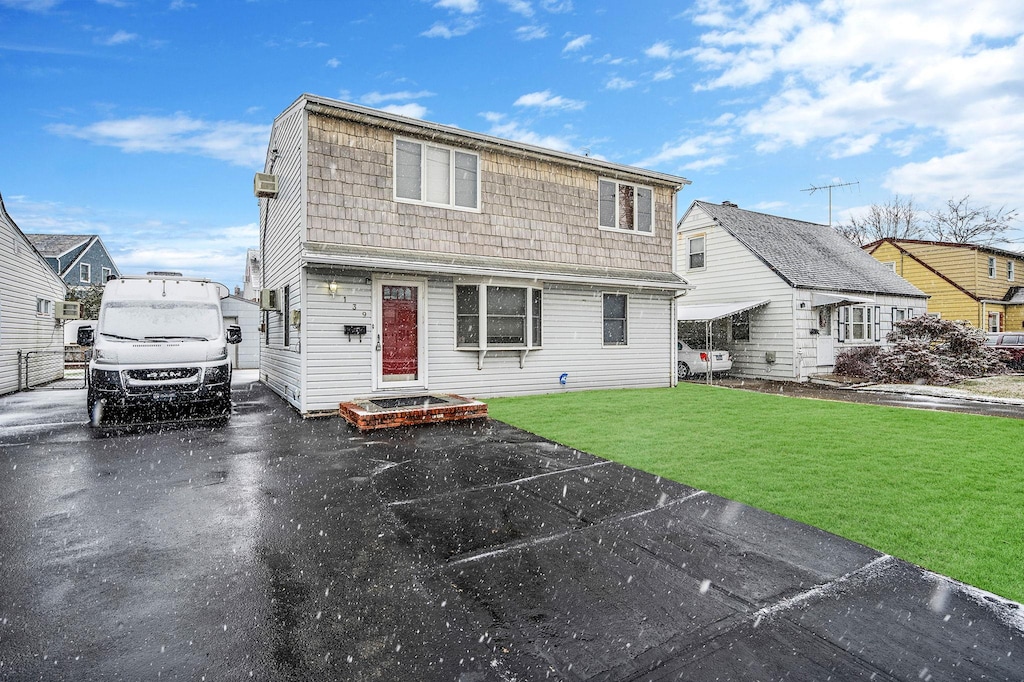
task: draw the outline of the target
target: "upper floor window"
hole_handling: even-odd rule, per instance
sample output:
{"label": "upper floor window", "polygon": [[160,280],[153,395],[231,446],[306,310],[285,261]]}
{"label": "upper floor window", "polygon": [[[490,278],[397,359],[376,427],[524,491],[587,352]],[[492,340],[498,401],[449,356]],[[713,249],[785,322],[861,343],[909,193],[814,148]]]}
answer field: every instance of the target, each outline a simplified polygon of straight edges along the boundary
{"label": "upper floor window", "polygon": [[605,228],[632,231],[650,234],[653,229],[653,190],[647,187],[605,179],[599,179],[599,226]]}
{"label": "upper floor window", "polygon": [[85,283],[91,283],[91,268],[90,264],[86,263],[80,263],[80,282]]}
{"label": "upper floor window", "polygon": [[996,278],[996,257],[988,257],[988,274],[989,278]]}
{"label": "upper floor window", "polygon": [[604,293],[603,298],[603,342],[604,346],[627,345],[628,340],[627,317],[628,300],[626,294]]}
{"label": "upper floor window", "polygon": [[450,207],[471,210],[479,210],[479,156],[474,153],[403,139],[395,138],[394,188],[395,198],[400,201]]}
{"label": "upper floor window", "polygon": [[894,261],[889,261],[887,262],[883,262],[883,266],[884,265],[889,268],[893,273],[897,272],[896,262]]}
{"label": "upper floor window", "polygon": [[705,267],[705,260],[706,240],[704,235],[691,237],[687,240],[688,248],[688,265],[689,269],[700,269]]}
{"label": "upper floor window", "polygon": [[103,267],[101,269],[102,281],[101,283],[105,283],[112,275],[112,268]]}
{"label": "upper floor window", "polygon": [[1015,265],[1014,261],[1007,261],[1007,281],[1014,281],[1015,277]]}
{"label": "upper floor window", "polygon": [[456,347],[461,348],[479,349],[488,348],[539,348],[542,343],[542,290],[538,288],[509,286],[456,285]]}

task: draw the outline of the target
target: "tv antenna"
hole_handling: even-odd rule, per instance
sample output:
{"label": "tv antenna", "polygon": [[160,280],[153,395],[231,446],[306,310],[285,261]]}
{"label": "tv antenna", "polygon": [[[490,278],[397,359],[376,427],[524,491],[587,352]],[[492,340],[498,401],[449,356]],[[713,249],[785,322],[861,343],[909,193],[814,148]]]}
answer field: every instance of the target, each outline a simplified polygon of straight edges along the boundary
{"label": "tv antenna", "polygon": [[833,188],[837,188],[855,185],[859,185],[859,181],[852,182],[831,184],[823,186],[816,186],[812,185],[808,188],[800,191],[808,192],[813,195],[816,191],[828,190],[828,199],[829,215],[828,224],[831,228],[832,222],[832,192]]}

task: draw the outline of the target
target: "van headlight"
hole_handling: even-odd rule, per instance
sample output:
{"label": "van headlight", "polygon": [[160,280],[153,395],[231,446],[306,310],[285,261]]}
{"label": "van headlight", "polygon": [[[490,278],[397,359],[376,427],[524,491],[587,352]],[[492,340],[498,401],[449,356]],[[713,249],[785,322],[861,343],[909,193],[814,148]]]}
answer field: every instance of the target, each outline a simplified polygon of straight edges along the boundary
{"label": "van headlight", "polygon": [[222,360],[226,360],[228,356],[227,353],[227,345],[220,347],[210,355],[212,356],[208,359],[213,361]]}
{"label": "van headlight", "polygon": [[94,348],[92,352],[92,358],[96,364],[117,364],[117,352],[110,350],[105,350],[97,348]]}
{"label": "van headlight", "polygon": [[215,384],[224,383],[228,381],[230,374],[230,365],[220,365],[218,366],[206,368],[205,375],[205,383],[210,384]]}

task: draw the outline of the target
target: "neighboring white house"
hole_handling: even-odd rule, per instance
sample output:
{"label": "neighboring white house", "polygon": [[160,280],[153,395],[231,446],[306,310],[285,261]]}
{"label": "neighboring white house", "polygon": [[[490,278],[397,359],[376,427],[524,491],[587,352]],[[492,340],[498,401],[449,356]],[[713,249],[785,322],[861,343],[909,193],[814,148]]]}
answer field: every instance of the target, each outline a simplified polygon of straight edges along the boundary
{"label": "neighboring white house", "polygon": [[238,325],[242,331],[242,341],[237,344],[229,344],[228,351],[231,358],[233,369],[257,369],[259,365],[260,337],[259,326],[260,322],[259,305],[254,301],[236,295],[222,299],[221,304],[225,328],[229,325]]}
{"label": "neighboring white house", "polygon": [[556,151],[305,94],[275,119],[264,170],[274,178],[256,177],[260,206],[263,325],[260,378],[304,414],[337,411],[340,400],[440,392],[479,397],[601,388],[673,386],[675,379],[675,296],[688,286],[673,270],[673,232],[677,193],[687,179]]}
{"label": "neighboring white house", "polygon": [[55,315],[57,305],[66,298],[66,286],[9,215],[0,196],[0,394],[6,394],[28,386],[50,382],[63,376],[63,358],[64,342],[62,328]]}
{"label": "neighboring white house", "polygon": [[244,274],[242,297],[248,300],[257,301],[260,290],[262,286],[261,279],[261,261],[259,249],[248,249],[246,255],[246,262]]}
{"label": "neighboring white house", "polygon": [[833,371],[837,351],[854,346],[883,344],[894,321],[926,313],[927,295],[827,226],[740,209],[729,201],[719,205],[696,200],[677,225],[677,272],[696,288],[678,301],[680,334],[701,337],[709,329],[715,346],[724,346],[733,353],[733,375],[799,381]]}

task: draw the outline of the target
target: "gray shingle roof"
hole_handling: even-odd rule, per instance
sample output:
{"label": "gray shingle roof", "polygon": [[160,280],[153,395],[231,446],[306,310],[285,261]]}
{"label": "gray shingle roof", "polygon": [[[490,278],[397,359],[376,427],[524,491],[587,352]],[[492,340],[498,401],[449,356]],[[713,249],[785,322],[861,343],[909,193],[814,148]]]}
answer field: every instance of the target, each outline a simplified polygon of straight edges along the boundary
{"label": "gray shingle roof", "polygon": [[71,235],[49,234],[26,234],[26,236],[40,253],[47,257],[55,258],[67,252],[76,247],[83,245],[96,235]]}
{"label": "gray shingle roof", "polygon": [[925,297],[924,293],[828,226],[750,211],[734,206],[695,201],[694,206],[699,207],[791,286],[810,289]]}

